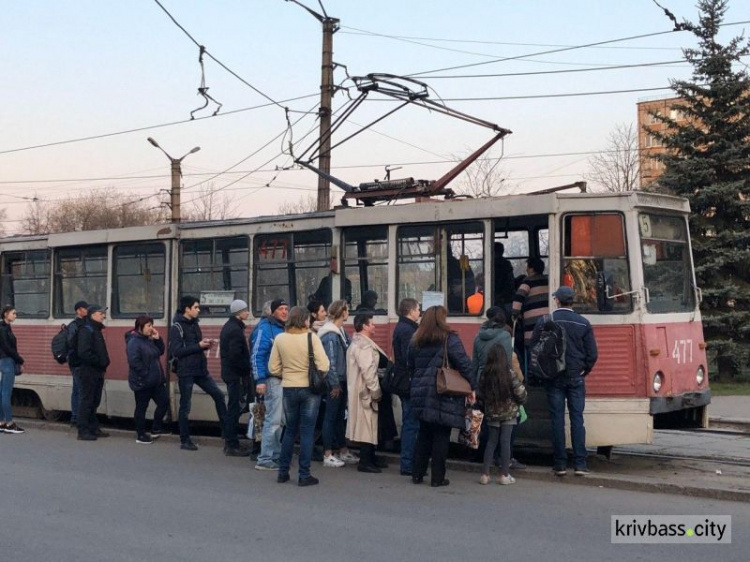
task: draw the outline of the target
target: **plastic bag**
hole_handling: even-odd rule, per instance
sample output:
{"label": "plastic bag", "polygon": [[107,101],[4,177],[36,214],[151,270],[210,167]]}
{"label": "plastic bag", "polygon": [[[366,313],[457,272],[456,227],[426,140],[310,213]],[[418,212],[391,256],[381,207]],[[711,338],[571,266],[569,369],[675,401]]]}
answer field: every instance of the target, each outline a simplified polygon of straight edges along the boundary
{"label": "plastic bag", "polygon": [[465,422],[465,427],[460,432],[458,438],[459,443],[475,450],[479,448],[479,438],[484,414],[480,410],[470,407],[466,409]]}

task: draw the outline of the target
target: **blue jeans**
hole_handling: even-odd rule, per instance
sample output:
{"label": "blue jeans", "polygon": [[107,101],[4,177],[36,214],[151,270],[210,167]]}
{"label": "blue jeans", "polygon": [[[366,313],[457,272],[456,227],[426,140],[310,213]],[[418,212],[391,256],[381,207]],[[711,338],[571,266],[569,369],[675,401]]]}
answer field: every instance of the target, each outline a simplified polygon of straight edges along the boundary
{"label": "blue jeans", "polygon": [[314,439],[314,429],[322,396],[313,394],[308,387],[283,389],[283,406],[286,419],[286,427],[282,443],[279,464],[279,475],[288,475],[292,458],[294,443],[299,433],[300,439],[299,468],[299,479],[304,479],[310,476],[310,469]]}
{"label": "blue jeans", "polygon": [[563,468],[567,466],[567,456],[565,444],[565,421],[564,417],[566,402],[569,414],[572,447],[574,455],[575,468],[586,468],[586,462],[585,431],[583,414],[585,405],[585,381],[583,377],[577,377],[571,380],[567,378],[548,384],[545,387],[551,419],[551,435],[554,452],[554,468]]}
{"label": "blue jeans", "polygon": [[264,399],[266,410],[262,433],[261,444],[261,452],[257,460],[257,464],[264,466],[271,466],[279,463],[279,458],[281,450],[281,423],[283,407],[281,379],[277,377],[268,377],[265,381],[266,387],[266,391]]}
{"label": "blue jeans", "polygon": [[346,447],[346,421],[345,417],[347,402],[347,387],[345,381],[339,381],[341,392],[337,398],[331,398],[330,391],[326,399],[326,404],[322,434],[324,451],[332,450]]}
{"label": "blue jeans", "polygon": [[0,372],[1,376],[0,385],[0,421],[8,423],[13,421],[11,403],[12,394],[17,367],[15,361],[11,358],[0,359]]}
{"label": "blue jeans", "polygon": [[406,473],[413,472],[413,465],[414,451],[419,430],[420,424],[412,407],[410,399],[405,399],[401,398],[402,412],[401,447],[400,466],[400,471]]}
{"label": "blue jeans", "polygon": [[178,377],[178,384],[180,392],[180,401],[178,414],[178,418],[181,442],[185,443],[190,441],[189,425],[189,414],[191,409],[191,405],[193,386],[197,385],[214,400],[217,414],[223,430],[226,426],[227,418],[227,409],[224,399],[224,394],[209,375],[198,377],[194,377],[188,376]]}
{"label": "blue jeans", "polygon": [[71,407],[71,423],[73,424],[77,422],[78,415],[80,404],[80,386],[79,371],[78,367],[70,367],[72,378]]}

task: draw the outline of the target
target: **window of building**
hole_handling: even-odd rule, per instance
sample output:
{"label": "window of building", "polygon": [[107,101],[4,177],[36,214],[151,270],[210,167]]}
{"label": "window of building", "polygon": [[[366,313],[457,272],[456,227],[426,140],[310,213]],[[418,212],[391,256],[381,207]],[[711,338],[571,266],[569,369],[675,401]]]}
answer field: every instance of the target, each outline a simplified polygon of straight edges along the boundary
{"label": "window of building", "polygon": [[[349,228],[344,231],[344,262],[341,294],[349,303],[352,310],[361,309],[374,306],[371,310],[386,312],[388,299],[388,228],[383,226],[360,228]],[[369,291],[373,291],[378,296],[375,305],[371,302],[363,303],[362,297]],[[374,298],[371,292],[368,297]]]}
{"label": "window of building", "polygon": [[326,302],[331,303],[331,254],[332,236],[330,228],[310,231],[282,234],[257,235],[254,239],[254,259],[255,279],[253,295],[254,310],[259,314],[267,301],[282,298],[291,304],[305,306],[311,296]]}
{"label": "window of building", "polygon": [[564,246],[561,284],[573,288],[575,295],[575,307],[578,312],[586,314],[595,313],[624,313],[632,310],[632,302],[631,295],[627,294],[631,289],[623,215],[613,213],[602,213],[600,214],[587,214],[565,215],[563,223],[563,232]]}
{"label": "window of building", "polygon": [[2,254],[2,302],[14,306],[19,318],[45,318],[49,317],[50,291],[50,253],[46,250],[33,250],[31,251],[7,252]]}
{"label": "window of building", "polygon": [[181,243],[179,291],[180,298],[187,295],[194,296],[200,300],[202,316],[229,316],[229,306],[234,299],[248,300],[249,265],[249,240],[247,236],[237,236],[224,238],[185,240]]}
{"label": "window of building", "polygon": [[108,262],[107,247],[103,245],[98,246],[67,248],[60,249],[55,252],[54,309],[55,317],[71,317],[75,316],[74,304],[81,300],[102,306],[106,305],[106,291]]}
{"label": "window of building", "polygon": [[155,318],[164,318],[165,272],[165,248],[163,243],[138,243],[118,245],[114,250],[113,285],[111,302],[113,318],[134,318],[144,313]]}

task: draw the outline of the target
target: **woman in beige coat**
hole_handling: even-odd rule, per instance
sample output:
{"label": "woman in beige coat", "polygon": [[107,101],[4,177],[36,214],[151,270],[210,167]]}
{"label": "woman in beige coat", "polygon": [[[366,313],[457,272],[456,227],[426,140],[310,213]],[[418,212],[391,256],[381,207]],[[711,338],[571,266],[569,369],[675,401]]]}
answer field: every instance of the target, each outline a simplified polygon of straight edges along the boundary
{"label": "woman in beige coat", "polygon": [[360,443],[360,460],[357,467],[360,472],[381,473],[374,455],[378,434],[378,402],[382,396],[377,371],[381,354],[386,355],[372,339],[375,329],[371,314],[358,314],[354,319],[355,334],[347,351],[348,420],[346,434],[347,439]]}

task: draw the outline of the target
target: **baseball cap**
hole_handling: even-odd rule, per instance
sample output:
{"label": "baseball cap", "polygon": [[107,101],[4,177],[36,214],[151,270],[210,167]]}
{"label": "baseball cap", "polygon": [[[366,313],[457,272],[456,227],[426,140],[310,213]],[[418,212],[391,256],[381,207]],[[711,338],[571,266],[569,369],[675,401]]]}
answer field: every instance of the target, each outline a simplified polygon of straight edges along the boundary
{"label": "baseball cap", "polygon": [[574,299],[574,292],[572,288],[568,286],[561,286],[554,292],[552,296],[556,298],[562,302],[572,302]]}
{"label": "baseball cap", "polygon": [[93,313],[98,312],[105,312],[108,308],[106,307],[94,304],[95,305],[90,305],[88,308],[88,314],[90,317]]}
{"label": "baseball cap", "polygon": [[86,301],[82,300],[77,302],[76,302],[74,306],[74,310],[78,310],[79,308],[83,308],[88,309],[89,305]]}

